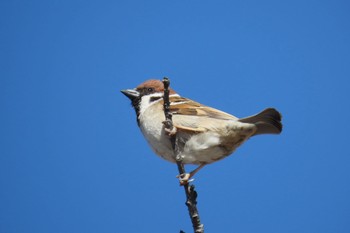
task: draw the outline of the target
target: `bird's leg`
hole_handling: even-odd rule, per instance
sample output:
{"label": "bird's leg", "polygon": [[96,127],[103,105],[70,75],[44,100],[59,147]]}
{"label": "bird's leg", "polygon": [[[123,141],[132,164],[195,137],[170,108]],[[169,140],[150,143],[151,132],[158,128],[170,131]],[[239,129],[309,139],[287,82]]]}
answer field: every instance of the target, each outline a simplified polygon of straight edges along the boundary
{"label": "bird's leg", "polygon": [[189,183],[190,182],[194,180],[192,179],[191,179],[196,173],[206,165],[205,163],[204,163],[200,165],[195,169],[189,173],[186,173],[178,175],[177,178],[179,178],[180,184],[182,186]]}

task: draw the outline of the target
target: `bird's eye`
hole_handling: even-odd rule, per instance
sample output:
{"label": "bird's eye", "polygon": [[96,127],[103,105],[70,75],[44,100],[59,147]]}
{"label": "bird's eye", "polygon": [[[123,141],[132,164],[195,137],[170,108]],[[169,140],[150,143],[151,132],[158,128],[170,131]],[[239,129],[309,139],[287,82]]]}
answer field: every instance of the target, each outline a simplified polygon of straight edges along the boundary
{"label": "bird's eye", "polygon": [[147,88],[148,93],[149,92],[153,92],[154,90],[154,88]]}

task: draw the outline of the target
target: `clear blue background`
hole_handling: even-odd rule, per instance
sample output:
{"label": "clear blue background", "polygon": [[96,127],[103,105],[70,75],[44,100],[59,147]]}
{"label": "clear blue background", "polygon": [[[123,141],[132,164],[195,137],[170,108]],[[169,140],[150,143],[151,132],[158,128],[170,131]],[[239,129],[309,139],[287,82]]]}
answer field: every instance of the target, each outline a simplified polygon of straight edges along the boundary
{"label": "clear blue background", "polygon": [[196,176],[195,185],[199,193],[198,206],[206,232],[275,233],[345,233],[350,232],[350,173],[349,128],[350,28],[349,1],[331,0],[256,1],[252,0],[226,1],[180,0],[144,1],[140,0],[108,1],[33,1],[3,0],[0,4],[0,94],[1,100],[0,129],[0,233],[139,232],[192,232],[182,188],[178,186],[176,166],[160,159],[152,153],[136,125],[134,113],[128,100],[118,90],[134,87],[148,78],[170,77],[172,87],[182,95],[241,117],[250,115],[270,106],[276,107],[283,113],[284,131],[280,136],[259,136],[248,141],[231,157],[205,168]]}

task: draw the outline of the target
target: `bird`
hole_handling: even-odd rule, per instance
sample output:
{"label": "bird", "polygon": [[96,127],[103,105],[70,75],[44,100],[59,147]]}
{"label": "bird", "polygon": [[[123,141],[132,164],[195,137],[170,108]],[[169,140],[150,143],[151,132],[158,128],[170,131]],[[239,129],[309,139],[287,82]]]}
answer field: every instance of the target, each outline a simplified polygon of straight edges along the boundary
{"label": "bird", "polygon": [[164,92],[164,85],[162,81],[154,79],[150,79],[140,84],[136,88],[121,90],[122,93],[131,100],[131,104],[134,109],[136,114],[137,124],[148,143],[155,153],[162,158],[172,163],[176,163],[176,156],[172,146],[170,138],[171,134],[176,134],[177,152],[181,156],[183,164],[193,164],[199,166],[191,172],[182,175],[180,179],[180,184],[185,185],[201,169],[205,166],[223,159],[230,155],[241,145],[251,137],[263,134],[280,134],[283,127],[281,121],[283,116],[274,108],[267,108],[256,115],[240,118],[181,96],[173,89],[169,87],[169,98],[170,106],[169,111],[172,116],[173,132],[169,132],[165,126],[164,102],[163,98]]}

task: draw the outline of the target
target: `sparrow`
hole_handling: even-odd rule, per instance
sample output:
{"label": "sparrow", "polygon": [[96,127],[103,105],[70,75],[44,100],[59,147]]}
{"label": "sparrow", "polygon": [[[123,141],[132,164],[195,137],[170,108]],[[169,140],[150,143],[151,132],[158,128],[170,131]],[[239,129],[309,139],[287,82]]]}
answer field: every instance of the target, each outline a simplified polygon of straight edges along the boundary
{"label": "sparrow", "polygon": [[[172,115],[173,126],[176,132],[178,152],[182,159],[183,164],[192,164],[199,165],[196,169],[181,178],[179,183],[184,184],[197,172],[206,165],[220,160],[230,155],[249,138],[257,135],[266,134],[280,134],[282,130],[281,115],[275,108],[268,108],[255,115],[243,118],[238,118],[232,115],[181,96],[169,87],[170,112]],[[176,163],[176,157],[172,147],[169,134],[169,130],[164,126],[165,116],[163,106],[164,84],[159,80],[148,80],[133,89],[120,90],[122,93],[130,99],[137,116],[137,123],[143,135],[155,153],[165,160]]]}

